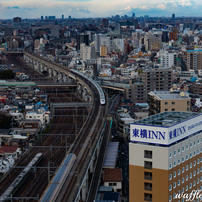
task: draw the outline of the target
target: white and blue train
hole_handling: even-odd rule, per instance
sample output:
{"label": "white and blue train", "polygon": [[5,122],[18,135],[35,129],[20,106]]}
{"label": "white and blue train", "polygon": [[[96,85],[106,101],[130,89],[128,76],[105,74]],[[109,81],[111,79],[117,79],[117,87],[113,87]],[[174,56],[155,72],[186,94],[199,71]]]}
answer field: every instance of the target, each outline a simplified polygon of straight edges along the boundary
{"label": "white and blue train", "polygon": [[70,153],[66,158],[51,183],[40,202],[54,202],[56,199],[63,185],[73,166],[76,159],[76,155],[72,153]]}
{"label": "white and blue train", "polygon": [[36,155],[24,169],[13,182],[8,188],[2,195],[0,198],[0,202],[2,202],[8,198],[12,193],[13,195],[15,191],[16,191],[20,184],[26,177],[30,171],[33,167],[34,166],[36,165],[41,158],[43,154],[44,153],[37,153]]}
{"label": "white and blue train", "polygon": [[95,86],[99,93],[100,99],[100,104],[103,105],[106,103],[105,99],[105,95],[100,85],[95,81],[91,78],[88,77],[82,73],[76,70],[72,69],[71,68],[70,72],[75,74],[81,77],[86,78],[84,79],[90,82]]}

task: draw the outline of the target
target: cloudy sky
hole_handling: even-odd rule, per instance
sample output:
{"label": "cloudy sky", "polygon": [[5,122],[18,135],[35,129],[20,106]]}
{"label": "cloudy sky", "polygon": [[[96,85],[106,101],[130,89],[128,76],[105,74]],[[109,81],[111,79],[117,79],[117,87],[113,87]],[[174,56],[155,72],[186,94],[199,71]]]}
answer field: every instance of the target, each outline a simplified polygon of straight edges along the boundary
{"label": "cloudy sky", "polygon": [[63,13],[66,19],[70,15],[75,18],[88,17],[107,17],[118,14],[123,15],[125,14],[131,16],[133,11],[138,16],[144,15],[155,16],[161,16],[170,17],[174,12],[178,16],[202,16],[202,0],[174,0],[172,1],[156,0],[96,0],[0,0],[0,19],[11,19],[14,17],[18,16],[22,18],[40,18],[40,16],[48,16],[53,15],[60,19]]}

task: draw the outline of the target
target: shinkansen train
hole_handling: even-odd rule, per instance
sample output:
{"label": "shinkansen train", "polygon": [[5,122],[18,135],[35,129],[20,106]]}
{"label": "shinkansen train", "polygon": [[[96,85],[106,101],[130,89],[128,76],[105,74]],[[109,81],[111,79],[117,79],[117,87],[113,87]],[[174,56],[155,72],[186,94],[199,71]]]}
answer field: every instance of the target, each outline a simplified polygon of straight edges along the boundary
{"label": "shinkansen train", "polygon": [[99,93],[100,100],[100,104],[103,105],[104,105],[106,101],[105,100],[105,95],[100,85],[95,81],[91,78],[88,77],[82,73],[76,70],[72,69],[71,68],[70,72],[84,78],[86,78],[84,79],[90,82],[95,86]]}

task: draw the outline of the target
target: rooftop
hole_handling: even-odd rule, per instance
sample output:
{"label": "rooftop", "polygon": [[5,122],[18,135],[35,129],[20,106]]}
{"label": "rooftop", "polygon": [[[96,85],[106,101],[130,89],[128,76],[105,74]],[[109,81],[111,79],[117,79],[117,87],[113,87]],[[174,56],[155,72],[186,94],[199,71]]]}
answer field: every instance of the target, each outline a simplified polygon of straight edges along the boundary
{"label": "rooftop", "polygon": [[108,169],[104,169],[103,180],[105,182],[121,182],[122,180],[122,170],[120,169],[110,169],[106,168]]}
{"label": "rooftop", "polygon": [[149,95],[155,96],[158,98],[156,99],[163,100],[169,100],[184,99],[189,99],[191,98],[184,93],[183,94],[177,93],[172,93],[169,91],[152,91],[148,93],[150,94]]}
{"label": "rooftop", "polygon": [[134,124],[144,125],[157,126],[170,127],[176,124],[180,123],[189,119],[194,118],[202,114],[190,112],[181,112],[173,111],[171,112],[164,112],[148,117],[147,118],[136,121]]}

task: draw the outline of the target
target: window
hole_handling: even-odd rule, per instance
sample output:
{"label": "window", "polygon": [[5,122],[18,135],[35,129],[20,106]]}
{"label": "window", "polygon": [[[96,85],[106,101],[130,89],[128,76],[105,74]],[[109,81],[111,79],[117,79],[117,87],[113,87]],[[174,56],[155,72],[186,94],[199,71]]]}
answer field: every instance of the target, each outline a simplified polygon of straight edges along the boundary
{"label": "window", "polygon": [[186,155],[186,160],[188,160],[188,155]]}
{"label": "window", "polygon": [[169,186],[169,191],[173,190],[172,189],[172,185]]}
{"label": "window", "polygon": [[194,141],[194,146],[196,146],[196,141]]}
{"label": "window", "polygon": [[152,169],[152,162],[146,161],[144,161],[144,168],[148,169]]}
{"label": "window", "polygon": [[202,156],[201,158],[201,163],[202,161]]}
{"label": "window", "polygon": [[192,163],[190,163],[190,168],[192,168]]}
{"label": "window", "polygon": [[174,151],[174,156],[176,156],[176,151]]}
{"label": "window", "polygon": [[190,153],[190,158],[192,158],[192,153]]}
{"label": "window", "polygon": [[169,175],[169,180],[173,179],[172,178],[172,174]]}
{"label": "window", "polygon": [[[151,180],[152,180],[152,173],[150,172],[144,172],[144,179]],[[172,176],[171,177],[172,179]]]}
{"label": "window", "polygon": [[180,175],[180,169],[178,169],[178,175]]}
{"label": "window", "polygon": [[184,193],[184,188],[182,188],[182,193]]}
{"label": "window", "polygon": [[202,149],[201,147],[201,151],[202,153]]}
{"label": "window", "polygon": [[188,169],[188,165],[186,165],[186,172]]}
{"label": "window", "polygon": [[183,153],[185,149],[183,145],[182,150]]}
{"label": "window", "polygon": [[200,178],[200,183],[202,180],[202,175]]}
{"label": "window", "polygon": [[202,171],[202,166],[200,169],[201,173]]}
{"label": "window", "polygon": [[174,168],[176,165],[176,161],[174,161]]}
{"label": "window", "polygon": [[169,102],[165,102],[165,105],[169,104],[167,103]]}
{"label": "window", "polygon": [[182,169],[182,173],[184,173],[184,166]]}
{"label": "window", "polygon": [[191,182],[189,187],[192,188],[192,184]]}
{"label": "window", "polygon": [[186,148],[187,151],[189,147],[187,143]]}
{"label": "window", "polygon": [[190,180],[192,177],[192,173],[190,173]]}
{"label": "window", "polygon": [[176,176],[176,172],[173,173],[174,179]]}
{"label": "window", "polygon": [[192,143],[190,143],[190,148],[192,148]]}
{"label": "window", "polygon": [[168,109],[165,109],[165,111],[168,111]]}
{"label": "window", "polygon": [[188,185],[186,185],[186,191],[188,191]]}
{"label": "window", "polygon": [[199,148],[197,151],[197,154],[201,153],[200,152]]}
{"label": "window", "polygon": [[171,159],[172,156],[172,152],[170,152],[169,156]]}
{"label": "window", "polygon": [[180,184],[180,180],[178,180],[178,187]]}
{"label": "window", "polygon": [[150,158],[151,160],[152,156],[152,151],[146,150],[144,150],[144,158]]}
{"label": "window", "polygon": [[117,183],[113,183],[113,186],[117,186]]}
{"label": "window", "polygon": [[199,182],[199,178],[197,178],[197,185]]}
{"label": "window", "polygon": [[178,159],[178,165],[182,162],[180,161],[182,160]]}
{"label": "window", "polygon": [[172,107],[172,111],[175,111],[174,107],[173,109]]}
{"label": "window", "polygon": [[172,102],[172,105],[176,104],[174,103],[176,102]]}
{"label": "window", "polygon": [[173,201],[172,200],[172,196],[169,196],[169,202]]}
{"label": "window", "polygon": [[182,149],[178,149],[178,154],[180,154],[181,150]]}
{"label": "window", "polygon": [[196,161],[194,161],[194,166],[196,166]]}
{"label": "window", "polygon": [[176,182],[174,182],[173,187],[174,188],[176,188]]}
{"label": "window", "polygon": [[184,183],[184,176],[182,179],[182,183]]}
{"label": "window", "polygon": [[197,160],[197,164],[199,164],[200,160],[198,158]]}
{"label": "window", "polygon": [[195,150],[193,155],[196,156],[196,152]]}
{"label": "window", "polygon": [[183,158],[185,157],[182,157],[182,161],[183,163],[185,159]]}
{"label": "window", "polygon": [[172,168],[172,164],[170,162],[169,169],[171,169]]}
{"label": "window", "polygon": [[194,171],[193,174],[194,177],[196,175],[196,171]]}
{"label": "window", "polygon": [[188,179],[188,175],[186,175],[186,182]]}
{"label": "window", "polygon": [[147,201],[152,201],[152,194],[145,193],[144,196],[144,200]]}
{"label": "window", "polygon": [[199,174],[199,167],[197,170],[197,174]]}
{"label": "window", "polygon": [[199,138],[197,142],[198,142],[199,145],[200,141]]}
{"label": "window", "polygon": [[196,185],[196,181],[194,181],[193,184],[194,187]]}

